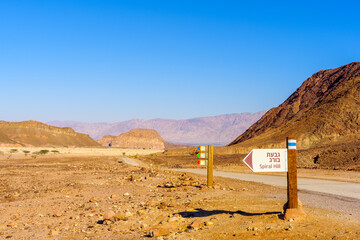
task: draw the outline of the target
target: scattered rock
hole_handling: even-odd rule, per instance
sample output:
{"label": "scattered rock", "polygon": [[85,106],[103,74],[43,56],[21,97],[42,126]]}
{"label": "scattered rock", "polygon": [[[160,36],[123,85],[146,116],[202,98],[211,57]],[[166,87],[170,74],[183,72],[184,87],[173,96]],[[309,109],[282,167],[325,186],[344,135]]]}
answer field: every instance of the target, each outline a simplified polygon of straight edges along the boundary
{"label": "scattered rock", "polygon": [[62,216],[62,212],[58,211],[57,211],[53,213],[53,217],[61,217]]}
{"label": "scattered rock", "polygon": [[115,215],[116,214],[112,211],[107,211],[109,212],[105,212],[103,215],[103,220],[113,220],[113,219]]}
{"label": "scattered rock", "polygon": [[210,221],[206,221],[205,224],[207,226],[212,226],[214,223]]}
{"label": "scattered rock", "polygon": [[201,226],[200,221],[198,220],[196,220],[192,222],[188,227],[189,229],[193,229],[196,230],[200,228]]}
{"label": "scattered rock", "polygon": [[16,225],[15,222],[9,222],[7,225],[7,227],[12,227],[13,229]]}
{"label": "scattered rock", "polygon": [[149,235],[152,237],[159,237],[169,235],[170,233],[169,229],[165,228],[154,228],[151,230],[150,231]]}

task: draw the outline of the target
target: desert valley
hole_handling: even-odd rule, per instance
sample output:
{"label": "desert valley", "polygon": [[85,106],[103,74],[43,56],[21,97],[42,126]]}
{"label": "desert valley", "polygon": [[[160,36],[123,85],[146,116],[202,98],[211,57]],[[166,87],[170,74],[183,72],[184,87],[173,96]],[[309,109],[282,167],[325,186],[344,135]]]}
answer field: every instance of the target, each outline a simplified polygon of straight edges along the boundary
{"label": "desert valley", "polygon": [[[211,239],[360,239],[360,62],[354,62],[337,68],[318,71],[304,81],[301,86],[282,103],[268,110],[255,113],[232,114],[183,120],[155,119],[105,123],[86,123],[70,121],[53,121],[44,123],[34,120],[18,122],[0,121],[0,239]],[[242,160],[253,149],[286,148],[286,137],[297,137],[297,169],[299,189],[299,199],[306,215],[289,219],[284,218],[284,205],[287,200],[286,173],[252,173]],[[197,145],[214,145],[214,186],[208,187],[204,166],[197,165]],[[311,188],[321,184],[323,189]]]}

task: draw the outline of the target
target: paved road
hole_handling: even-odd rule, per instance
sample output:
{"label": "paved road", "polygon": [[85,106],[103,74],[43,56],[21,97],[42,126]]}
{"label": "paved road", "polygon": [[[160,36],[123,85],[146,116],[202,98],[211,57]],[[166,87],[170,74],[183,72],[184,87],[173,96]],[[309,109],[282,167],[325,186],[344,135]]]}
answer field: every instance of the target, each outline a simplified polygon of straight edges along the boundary
{"label": "paved road", "polygon": [[[360,199],[360,184],[354,183],[350,183],[324,180],[304,178],[298,178],[298,189],[300,190],[316,192],[328,194],[338,195],[344,197]],[[224,177],[229,178],[242,180],[247,181],[258,182],[270,185],[285,187],[287,186],[287,182],[286,177],[255,174],[249,174],[226,172],[214,171],[214,176]],[[174,171],[189,172],[203,175],[207,174],[206,170],[196,169],[168,169]]]}
{"label": "paved road", "polygon": [[[329,209],[345,213],[348,217],[348,218],[356,221],[360,221],[360,184],[356,183],[351,183],[305,178],[298,178],[299,199],[305,204],[310,206]],[[282,187],[287,187],[287,182],[286,177],[255,174],[248,174],[216,171],[215,171],[214,172],[214,176],[223,177],[267,184]],[[165,169],[168,170],[182,172],[186,172],[205,175],[207,174],[206,170],[198,169]],[[139,166],[139,164],[131,159],[127,158],[121,158],[127,163],[132,165]],[[274,198],[286,200],[286,196],[278,195],[273,195]]]}

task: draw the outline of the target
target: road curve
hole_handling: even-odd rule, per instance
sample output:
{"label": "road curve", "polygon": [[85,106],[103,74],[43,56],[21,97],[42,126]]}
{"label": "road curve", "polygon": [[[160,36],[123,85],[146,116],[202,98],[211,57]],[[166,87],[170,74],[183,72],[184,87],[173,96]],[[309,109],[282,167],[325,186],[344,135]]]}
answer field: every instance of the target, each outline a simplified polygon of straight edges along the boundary
{"label": "road curve", "polygon": [[126,157],[121,157],[122,160],[126,163],[133,166],[140,166],[140,164],[134,160]]}
{"label": "road curve", "polygon": [[[344,197],[359,199],[360,201],[360,184],[354,183],[350,183],[324,180],[304,178],[298,178],[298,189],[304,191],[320,192],[321,193],[337,195]],[[270,185],[285,187],[287,186],[287,182],[286,177],[255,174],[249,174],[228,172],[214,171],[213,175],[216,176],[254,182],[258,182]],[[206,170],[198,169],[167,169],[174,171],[187,172],[205,175],[207,174]]]}
{"label": "road curve", "polygon": [[[325,180],[304,178],[298,178],[298,190],[301,191],[320,192],[318,193],[337,195],[343,197],[352,198],[360,200],[360,184],[356,183],[351,183]],[[255,174],[249,174],[229,172],[218,171],[214,171],[213,174],[215,176],[236,179],[246,181],[257,182],[275,186],[286,187],[287,183],[286,177]],[[193,173],[197,174],[206,175],[207,171],[204,169],[165,169],[167,170]],[[140,166],[140,164],[132,159],[124,157],[122,157],[125,163],[135,166]]]}
{"label": "road curve", "polygon": [[[305,204],[313,207],[329,209],[338,212],[342,212],[346,218],[360,222],[360,184],[356,183],[351,183],[305,178],[298,178],[299,199]],[[236,179],[246,181],[257,182],[286,188],[287,184],[286,177],[255,174],[249,174],[228,172],[214,171],[214,176]],[[185,172],[205,175],[207,174],[206,170],[198,169],[163,169],[180,172]],[[140,166],[140,164],[131,159],[122,157],[124,162],[135,166]],[[286,201],[286,197],[275,193],[272,197]]]}

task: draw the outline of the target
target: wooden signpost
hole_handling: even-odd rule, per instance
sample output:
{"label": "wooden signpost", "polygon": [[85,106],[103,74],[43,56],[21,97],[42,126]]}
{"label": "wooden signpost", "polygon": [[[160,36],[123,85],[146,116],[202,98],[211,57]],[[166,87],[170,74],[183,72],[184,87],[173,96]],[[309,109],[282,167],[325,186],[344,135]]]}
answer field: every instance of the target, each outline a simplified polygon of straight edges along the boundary
{"label": "wooden signpost", "polygon": [[204,166],[205,164],[207,167],[207,186],[209,187],[213,186],[213,145],[203,146],[204,145],[197,147],[198,152],[197,157],[201,159],[197,162],[200,165]]}
{"label": "wooden signpost", "polygon": [[254,172],[287,172],[287,191],[288,201],[284,206],[285,214],[284,218],[287,219],[304,216],[306,215],[302,208],[301,204],[299,204],[297,190],[297,161],[296,142],[296,138],[292,137],[288,137],[286,140],[287,149],[253,149],[242,161]]}
{"label": "wooden signpost", "polygon": [[286,139],[286,143],[288,154],[288,161],[287,184],[287,192],[288,200],[284,206],[285,214],[284,219],[288,219],[305,216],[306,215],[302,208],[301,204],[299,204],[297,186],[297,158],[296,141],[296,137],[289,137]]}

